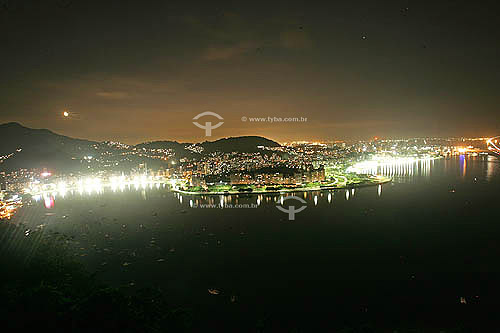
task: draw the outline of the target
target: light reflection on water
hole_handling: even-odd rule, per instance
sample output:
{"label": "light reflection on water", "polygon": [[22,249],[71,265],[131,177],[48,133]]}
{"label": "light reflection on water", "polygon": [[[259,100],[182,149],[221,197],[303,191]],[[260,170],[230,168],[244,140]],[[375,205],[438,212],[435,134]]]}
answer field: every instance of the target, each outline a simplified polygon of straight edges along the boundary
{"label": "light reflection on water", "polygon": [[[419,181],[432,179],[433,173],[438,175],[443,174],[458,174],[464,180],[468,175],[480,173],[484,175],[487,181],[491,180],[499,174],[499,167],[500,161],[499,157],[489,156],[472,157],[467,155],[460,155],[456,157],[426,160],[410,161],[406,163],[400,163],[380,165],[372,168],[363,169],[363,172],[392,177],[394,182],[399,183],[413,183]],[[482,170],[477,170],[478,167]]]}
{"label": "light reflection on water", "polygon": [[488,156],[486,166],[486,180],[491,181],[494,177],[499,175],[500,171],[499,172],[500,159],[497,157],[492,156]]}
{"label": "light reflection on water", "polygon": [[[53,209],[57,200],[62,199],[66,199],[71,200],[78,196],[83,198],[88,197],[88,198],[101,196],[109,194],[114,194],[128,192],[138,192],[143,200],[148,200],[147,192],[153,190],[166,189],[166,184],[152,183],[146,184],[148,183],[140,184],[137,183],[133,184],[125,184],[105,186],[80,186],[75,189],[60,188],[55,191],[45,192],[41,194],[34,195],[32,198],[35,202],[43,201],[45,209]],[[180,200],[182,204],[182,196]]]}
{"label": "light reflection on water", "polygon": [[[433,173],[451,173],[456,172],[460,178],[464,179],[470,173],[483,173],[485,179],[489,181],[499,174],[499,168],[500,162],[498,158],[490,156],[486,158],[472,158],[462,155],[456,158],[436,160],[422,160],[406,164],[384,165],[376,168],[370,172],[393,177],[395,183],[404,183],[430,179]],[[353,199],[356,193],[356,188],[339,190],[288,193],[284,194],[262,194],[224,195],[213,196],[209,195],[188,195],[177,193],[172,193],[181,206],[186,206],[190,208],[198,208],[202,205],[210,205],[214,207],[226,207],[230,205],[237,205],[243,203],[251,203],[260,208],[261,204],[272,205],[283,205],[285,196],[301,196],[316,207],[320,203],[334,204],[335,192],[344,191],[344,200],[348,201]],[[75,189],[61,188],[57,191],[34,196],[35,201],[43,200],[43,204],[46,209],[53,209],[59,200],[63,199],[72,200],[75,196],[86,197],[95,197],[130,192],[139,192],[141,200],[148,200],[148,195],[150,191],[168,190],[165,184],[156,184],[137,183],[108,186],[110,187],[99,186],[81,187]],[[376,197],[381,197],[383,192],[383,184],[362,189],[363,193],[372,193]]]}
{"label": "light reflection on water", "polygon": [[[174,192],[173,195],[181,206],[187,205],[190,208],[215,208],[234,207],[243,204],[251,204],[253,208],[259,207],[263,204],[267,206],[287,205],[287,197],[293,196],[298,198],[302,197],[308,202],[316,206],[321,203],[333,204],[336,192],[345,192],[345,200],[347,201],[353,198],[357,192],[355,188],[352,189],[343,189],[324,191],[298,192],[290,192],[286,194],[267,194],[221,195],[191,195]],[[382,192],[382,185],[366,187],[361,190],[365,193],[372,193],[376,196],[381,196]]]}
{"label": "light reflection on water", "polygon": [[431,168],[432,168],[436,160],[421,160],[407,163],[403,164],[388,164],[380,166],[370,171],[375,174],[393,177],[397,179],[402,181],[410,179],[416,177],[422,177],[426,178],[430,177]]}
{"label": "light reflection on water", "polygon": [[[264,195],[195,196],[169,192],[167,188],[134,186],[112,189],[56,192],[40,198],[38,205],[23,207],[18,222],[31,220],[34,225],[45,224],[44,232],[55,231],[75,236],[75,252],[92,269],[99,269],[103,277],[116,284],[133,282],[137,285],[159,285],[175,298],[195,303],[207,295],[207,289],[215,286],[226,292],[247,293],[244,299],[255,309],[262,299],[257,291],[271,287],[275,298],[288,294],[279,294],[283,281],[291,281],[310,295],[318,295],[316,302],[326,293],[335,296],[337,286],[363,275],[390,280],[396,275],[438,271],[445,263],[451,272],[463,270],[464,258],[470,257],[469,266],[479,262],[484,268],[496,259],[494,251],[483,251],[479,243],[494,243],[498,236],[495,220],[487,220],[486,213],[494,206],[482,198],[496,192],[499,174],[499,160],[464,158],[465,172],[458,157],[450,160],[438,160],[429,165],[400,174],[419,181],[414,184],[406,184],[402,181],[378,186],[322,192],[311,192]],[[286,195],[295,195],[307,201],[307,209],[296,216],[296,221],[289,224],[286,215],[274,208],[279,203],[289,204]],[[215,204],[255,203],[259,209],[253,210],[225,209],[193,209],[207,203]],[[409,272],[407,264],[399,266],[393,263],[409,253],[416,257]],[[487,209],[469,209],[465,201],[471,201],[473,208],[485,203]],[[473,215],[474,228],[463,222]],[[355,271],[346,261],[360,263]],[[450,184],[457,185],[456,192],[450,193]],[[478,243],[468,247],[474,240]],[[465,246],[465,251],[456,255]]]}
{"label": "light reflection on water", "polygon": [[459,159],[460,163],[461,176],[465,178],[467,166],[467,161],[465,157],[465,155],[460,155]]}

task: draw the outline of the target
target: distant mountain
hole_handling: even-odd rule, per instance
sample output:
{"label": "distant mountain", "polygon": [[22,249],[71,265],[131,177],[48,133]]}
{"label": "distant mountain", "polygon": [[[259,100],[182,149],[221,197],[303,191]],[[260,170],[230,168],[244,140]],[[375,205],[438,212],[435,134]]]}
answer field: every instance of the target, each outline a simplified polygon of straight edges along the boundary
{"label": "distant mountain", "polygon": [[225,138],[210,142],[206,141],[201,144],[205,152],[212,152],[216,151],[227,152],[231,152],[235,151],[242,152],[255,152],[260,150],[257,146],[274,147],[278,147],[281,145],[276,142],[266,138],[257,136],[243,136],[239,137],[235,137]]}
{"label": "distant mountain", "polygon": [[[217,151],[224,152],[231,152],[235,151],[242,152],[253,152],[260,151],[258,146],[275,147],[281,146],[280,144],[274,141],[258,136],[243,136],[239,137],[235,137],[225,138],[214,141],[206,141],[200,144],[204,149],[203,153],[208,153]],[[155,149],[173,149],[179,157],[186,156],[192,153],[184,148],[188,147],[194,143],[179,143],[175,141],[155,141],[153,142],[142,143],[135,146],[136,148]]]}
{"label": "distant mountain", "polygon": [[72,160],[72,156],[82,156],[93,151],[92,145],[96,143],[91,141],[71,138],[66,136],[56,134],[46,129],[33,129],[25,127],[18,123],[12,122],[0,125],[0,156],[13,155],[0,164],[0,170],[13,170],[21,168],[40,168],[67,169],[76,167],[79,162]]}
{"label": "distant mountain", "polygon": [[[77,170],[82,167],[81,161],[82,157],[101,153],[110,149],[115,150],[116,155],[121,156],[120,148],[113,148],[104,143],[72,138],[54,133],[46,129],[33,129],[25,127],[18,123],[13,122],[0,125],[0,157],[9,155],[8,159],[0,159],[0,171],[8,171],[23,168],[44,168],[63,171]],[[275,147],[280,146],[277,142],[259,136],[243,136],[220,139],[215,141],[207,141],[197,144],[204,148],[202,154],[218,151],[223,152],[256,152],[261,150],[257,146]],[[138,149],[173,149],[177,158],[199,156],[199,154],[185,148],[193,143],[181,143],[174,141],[155,141],[142,143],[132,147]],[[135,165],[144,161],[151,165],[156,162],[164,163],[160,160],[132,155],[129,162]],[[110,159],[109,155],[105,156]]]}

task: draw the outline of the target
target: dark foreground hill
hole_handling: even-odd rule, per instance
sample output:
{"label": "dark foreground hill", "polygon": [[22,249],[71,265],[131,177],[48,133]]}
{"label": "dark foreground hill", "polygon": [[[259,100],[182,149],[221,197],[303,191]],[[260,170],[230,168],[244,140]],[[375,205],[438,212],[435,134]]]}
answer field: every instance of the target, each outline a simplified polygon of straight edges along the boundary
{"label": "dark foreground hill", "polygon": [[0,164],[0,169],[5,170],[14,170],[20,168],[40,168],[69,169],[77,167],[80,162],[71,158],[76,156],[83,156],[93,151],[92,145],[96,143],[91,141],[72,138],[54,133],[47,129],[33,129],[25,127],[18,123],[12,122],[0,125],[0,156],[13,155]]}

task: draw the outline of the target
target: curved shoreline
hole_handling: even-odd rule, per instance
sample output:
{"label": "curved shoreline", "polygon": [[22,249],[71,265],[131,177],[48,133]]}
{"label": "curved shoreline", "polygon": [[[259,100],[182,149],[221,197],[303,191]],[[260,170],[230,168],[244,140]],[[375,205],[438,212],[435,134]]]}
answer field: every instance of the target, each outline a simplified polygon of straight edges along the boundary
{"label": "curved shoreline", "polygon": [[194,192],[186,191],[174,188],[171,189],[172,192],[175,192],[188,195],[194,195],[198,196],[209,195],[217,196],[224,195],[249,195],[272,194],[292,193],[297,192],[306,192],[325,191],[347,189],[366,187],[381,185],[392,182],[392,178],[388,179],[385,179],[375,183],[369,184],[354,184],[341,187],[330,186],[326,187],[303,188],[289,189],[267,191],[263,191],[255,192],[256,191],[248,192],[231,191],[225,192]]}

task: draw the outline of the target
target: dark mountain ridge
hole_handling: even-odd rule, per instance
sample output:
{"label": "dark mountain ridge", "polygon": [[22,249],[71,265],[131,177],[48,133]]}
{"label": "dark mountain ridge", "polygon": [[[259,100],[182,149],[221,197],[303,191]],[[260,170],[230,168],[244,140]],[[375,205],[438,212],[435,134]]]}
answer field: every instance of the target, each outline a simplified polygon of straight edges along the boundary
{"label": "dark mountain ridge", "polygon": [[[93,141],[73,138],[55,133],[47,129],[32,129],[15,122],[0,124],[0,156],[9,156],[9,158],[0,159],[0,170],[7,171],[23,168],[47,168],[63,170],[74,170],[81,166],[80,160],[83,156],[96,154],[95,146],[100,143]],[[203,147],[203,154],[217,151],[224,152],[255,152],[260,150],[258,146],[276,147],[281,146],[276,142],[259,136],[227,137],[213,141],[207,141],[197,144]],[[139,149],[172,149],[178,158],[191,156],[195,153],[185,149],[193,143],[180,143],[176,141],[154,141],[139,144],[133,147]]]}
{"label": "dark mountain ridge", "polygon": [[[217,151],[224,152],[254,152],[259,151],[259,146],[274,147],[279,147],[280,144],[267,138],[256,136],[242,136],[240,137],[235,137],[223,138],[213,141],[207,141],[197,144],[203,147],[204,153],[208,153]],[[179,154],[183,154],[177,150],[183,150],[187,147],[195,143],[180,143],[176,141],[154,141],[152,142],[142,143],[135,146],[136,148],[157,149],[172,149]]]}
{"label": "dark mountain ridge", "polygon": [[231,152],[235,151],[242,152],[254,152],[259,151],[259,146],[272,147],[278,147],[281,145],[276,142],[266,138],[257,136],[242,136],[240,137],[234,137],[224,138],[214,141],[206,141],[201,144],[206,152],[220,151],[225,152]]}
{"label": "dark mountain ridge", "polygon": [[33,129],[25,127],[18,123],[12,122],[0,125],[0,156],[14,154],[0,164],[0,169],[9,170],[23,168],[39,168],[43,167],[54,168],[66,168],[77,164],[72,159],[73,156],[82,156],[93,151],[92,147],[96,142],[85,140],[72,138],[54,133],[47,129]]}

